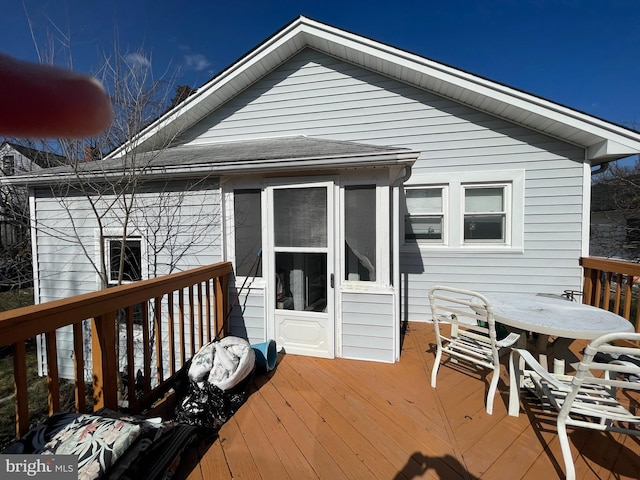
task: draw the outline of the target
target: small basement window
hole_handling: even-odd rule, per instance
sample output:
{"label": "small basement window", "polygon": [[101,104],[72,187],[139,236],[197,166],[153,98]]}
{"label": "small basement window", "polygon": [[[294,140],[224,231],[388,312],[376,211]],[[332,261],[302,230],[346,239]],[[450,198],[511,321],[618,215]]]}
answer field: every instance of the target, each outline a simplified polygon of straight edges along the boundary
{"label": "small basement window", "polygon": [[[107,258],[108,264],[107,268],[108,278],[108,283],[110,286],[142,280],[142,243],[140,238],[128,238],[124,243],[124,253],[123,250],[123,243],[121,238],[106,238],[107,250]],[[122,275],[120,279],[120,269],[122,259]]]}

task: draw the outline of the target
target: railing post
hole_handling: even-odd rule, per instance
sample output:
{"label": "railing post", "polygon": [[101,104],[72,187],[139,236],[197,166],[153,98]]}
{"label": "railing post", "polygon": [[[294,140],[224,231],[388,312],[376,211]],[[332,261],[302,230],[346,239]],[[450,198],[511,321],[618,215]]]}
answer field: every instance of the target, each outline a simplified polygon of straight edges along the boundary
{"label": "railing post", "polygon": [[116,347],[116,310],[100,316],[92,318],[92,352],[94,403],[94,411],[104,408],[118,409],[118,367]]}

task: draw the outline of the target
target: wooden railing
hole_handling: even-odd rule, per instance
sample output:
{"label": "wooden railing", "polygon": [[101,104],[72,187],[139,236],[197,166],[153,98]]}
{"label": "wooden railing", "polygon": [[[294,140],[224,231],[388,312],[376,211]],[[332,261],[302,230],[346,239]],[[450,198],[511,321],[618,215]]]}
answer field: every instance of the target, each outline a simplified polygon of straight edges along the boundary
{"label": "wooden railing", "polygon": [[[86,389],[88,380],[92,385],[93,411],[103,408],[119,409],[125,396],[127,409],[135,413],[147,408],[160,391],[167,388],[179,368],[204,344],[221,332],[227,310],[227,277],[233,271],[229,261],[60,300],[0,313],[0,347],[11,345],[13,349],[16,411],[16,434],[21,436],[29,428],[29,404],[27,379],[26,342],[40,334],[45,346],[49,405],[49,415],[60,411],[59,343],[56,338],[65,335],[59,328],[68,327],[67,335],[72,338],[75,391],[75,409],[79,412],[87,411]],[[84,353],[87,342],[91,344],[91,361],[85,360]],[[143,347],[136,350],[134,336],[137,329],[138,343]],[[123,377],[128,379],[126,389],[121,386]],[[91,324],[89,339],[87,333],[87,322]]]}
{"label": "wooden railing", "polygon": [[583,303],[591,305],[611,311],[628,319],[635,325],[636,331],[640,331],[640,308],[639,295],[640,263],[636,263],[596,257],[584,257],[579,261],[584,270],[583,293]]}

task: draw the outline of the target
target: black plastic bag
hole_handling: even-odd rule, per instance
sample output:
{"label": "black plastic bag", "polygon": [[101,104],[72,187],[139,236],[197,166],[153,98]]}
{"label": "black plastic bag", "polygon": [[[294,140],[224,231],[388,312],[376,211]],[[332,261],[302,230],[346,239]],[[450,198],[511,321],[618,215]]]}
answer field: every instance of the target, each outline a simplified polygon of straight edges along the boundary
{"label": "black plastic bag", "polygon": [[221,426],[229,420],[246,400],[248,387],[253,376],[253,372],[231,389],[224,391],[206,381],[199,384],[190,380],[187,393],[176,405],[175,420],[180,423],[196,426],[210,433],[217,433]]}

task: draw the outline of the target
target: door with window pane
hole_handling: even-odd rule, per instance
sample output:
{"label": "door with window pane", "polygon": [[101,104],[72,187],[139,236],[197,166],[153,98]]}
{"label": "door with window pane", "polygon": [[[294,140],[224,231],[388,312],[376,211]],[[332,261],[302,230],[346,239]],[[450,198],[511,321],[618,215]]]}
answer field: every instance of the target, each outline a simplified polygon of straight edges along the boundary
{"label": "door with window pane", "polygon": [[333,234],[330,221],[333,217],[332,184],[321,183],[312,185],[273,187],[269,188],[271,245],[267,254],[274,273],[270,289],[273,293],[268,301],[271,305],[274,321],[273,330],[277,344],[289,353],[328,357],[334,357],[334,328],[332,275],[333,255]]}

